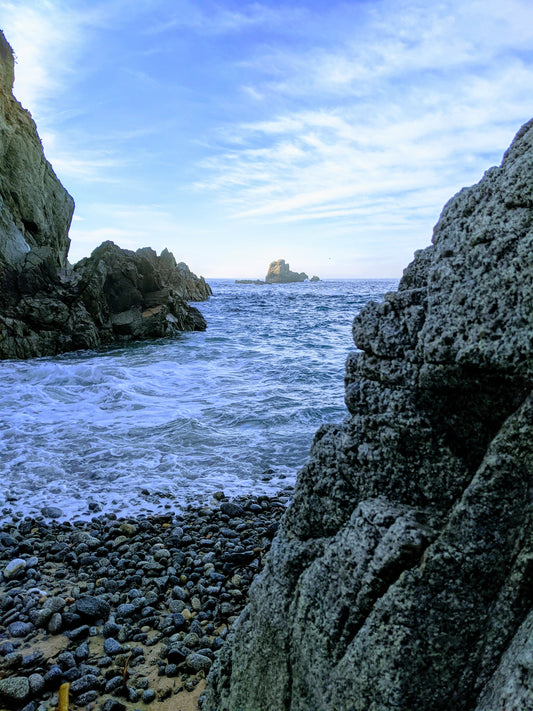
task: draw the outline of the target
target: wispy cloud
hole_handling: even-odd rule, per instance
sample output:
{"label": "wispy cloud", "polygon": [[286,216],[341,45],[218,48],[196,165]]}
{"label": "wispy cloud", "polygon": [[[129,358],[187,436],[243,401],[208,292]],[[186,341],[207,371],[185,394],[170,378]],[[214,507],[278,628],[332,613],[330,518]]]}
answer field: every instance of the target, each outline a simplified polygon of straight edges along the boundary
{"label": "wispy cloud", "polygon": [[[384,2],[373,4],[354,37],[338,46],[314,46],[303,52],[284,49],[253,60],[264,69],[260,81],[247,90],[270,99],[278,112],[255,122],[243,122],[228,129],[213,149],[213,156],[202,163],[207,175],[196,187],[213,190],[237,217],[290,222],[317,220],[379,220],[382,225],[385,211],[393,208],[399,214],[422,204],[429,219],[435,218],[445,196],[481,177],[488,160],[496,162],[514,133],[533,107],[526,102],[533,84],[533,68],[520,53],[533,47],[533,7],[524,0],[512,0],[512,8],[497,1],[461,3],[451,0],[432,5],[406,0],[400,3]],[[295,101],[308,109],[291,108]],[[279,111],[281,96],[287,108]]]}
{"label": "wispy cloud", "polygon": [[99,21],[99,13],[97,7],[81,11],[73,4],[59,0],[36,0],[32,3],[9,0],[0,0],[0,8],[2,12],[2,24],[8,39],[14,48],[17,58],[15,82],[15,90],[18,100],[35,114],[39,114],[42,100],[49,98],[59,92],[65,84],[72,80],[71,74],[77,69],[77,61],[88,39],[84,31]]}
{"label": "wispy cloud", "polygon": [[145,31],[149,34],[161,34],[178,29],[185,29],[207,35],[231,34],[251,29],[255,27],[277,26],[293,19],[299,14],[298,10],[289,8],[273,7],[266,3],[255,2],[251,3],[243,3],[239,9],[225,7],[223,3],[210,0],[205,0],[200,3],[189,0],[182,0],[174,4],[175,10],[162,20],[151,22]]}

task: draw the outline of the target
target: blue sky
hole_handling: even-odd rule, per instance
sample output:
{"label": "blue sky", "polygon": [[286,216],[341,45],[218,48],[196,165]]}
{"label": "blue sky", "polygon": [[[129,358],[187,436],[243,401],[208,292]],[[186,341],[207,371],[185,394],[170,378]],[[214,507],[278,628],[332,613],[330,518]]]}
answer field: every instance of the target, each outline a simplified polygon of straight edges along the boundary
{"label": "blue sky", "polygon": [[533,116],[533,3],[529,0],[371,0],[349,2],[212,0],[0,0],[0,25],[17,56],[15,95],[34,116],[49,160],[76,202],[70,260],[75,263],[107,238],[130,250],[149,245],[158,250],[167,247],[196,272],[207,277],[263,277],[271,260],[285,258],[295,270],[326,277],[399,277],[416,249],[426,246],[444,203],[462,187],[478,181],[489,167],[498,163],[519,127]]}

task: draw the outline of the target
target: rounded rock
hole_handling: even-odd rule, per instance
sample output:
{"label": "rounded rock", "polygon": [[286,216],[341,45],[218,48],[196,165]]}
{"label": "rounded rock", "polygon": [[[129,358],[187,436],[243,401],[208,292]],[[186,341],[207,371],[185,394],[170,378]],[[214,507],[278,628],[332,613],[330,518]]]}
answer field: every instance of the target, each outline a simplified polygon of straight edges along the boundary
{"label": "rounded rock", "polygon": [[198,653],[193,653],[188,655],[186,659],[186,663],[189,668],[190,669],[195,672],[203,671],[207,671],[211,668],[212,660],[208,657]]}
{"label": "rounded rock", "polygon": [[57,519],[63,516],[63,512],[60,508],[53,506],[46,506],[41,509],[41,514],[46,518]]}
{"label": "rounded rock", "polygon": [[16,702],[24,701],[30,695],[30,683],[26,677],[18,677],[9,677],[4,679],[0,679],[0,697],[2,697],[9,701]]}
{"label": "rounded rock", "polygon": [[110,610],[110,605],[104,600],[98,597],[91,597],[89,596],[78,599],[75,605],[76,612],[81,616],[91,621],[99,619],[105,619],[108,617]]}
{"label": "rounded rock", "polygon": [[47,626],[47,631],[52,635],[56,635],[61,631],[62,627],[62,615],[58,612],[54,612],[51,616]]}
{"label": "rounded rock", "polygon": [[111,637],[105,639],[103,647],[105,654],[110,656],[114,656],[123,652],[124,651],[122,645],[118,641]]}
{"label": "rounded rock", "polygon": [[37,673],[33,673],[28,677],[29,687],[31,692],[33,696],[37,696],[41,693],[44,688],[45,684],[44,678],[41,674]]}
{"label": "rounded rock", "polygon": [[26,561],[20,558],[16,558],[8,562],[3,571],[4,578],[7,580],[15,579],[22,576],[25,571],[26,567]]}
{"label": "rounded rock", "polygon": [[152,689],[148,689],[143,692],[142,699],[143,703],[148,704],[152,703],[155,699],[156,697],[155,693]]}

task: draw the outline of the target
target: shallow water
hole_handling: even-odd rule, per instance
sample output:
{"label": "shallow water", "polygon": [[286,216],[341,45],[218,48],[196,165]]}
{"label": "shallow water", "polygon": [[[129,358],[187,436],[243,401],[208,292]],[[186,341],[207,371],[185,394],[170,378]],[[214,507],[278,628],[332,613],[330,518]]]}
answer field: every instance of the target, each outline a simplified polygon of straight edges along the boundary
{"label": "shallow water", "polygon": [[0,470],[4,483],[0,496],[0,518],[39,513],[45,504],[61,507],[65,518],[84,518],[99,510],[127,515],[173,509],[188,503],[205,501],[218,489],[229,495],[263,492],[270,495],[294,483],[297,471],[307,459],[314,432],[323,423],[343,420],[346,413],[343,401],[343,372],[347,351],[355,349],[351,336],[352,317],[370,300],[378,300],[398,285],[396,280],[345,280],[283,285],[238,285],[228,280],[211,280],[214,297],[198,306],[209,324],[206,333],[188,333],[171,340],[152,341],[99,351],[85,351],[53,358],[0,362]]}

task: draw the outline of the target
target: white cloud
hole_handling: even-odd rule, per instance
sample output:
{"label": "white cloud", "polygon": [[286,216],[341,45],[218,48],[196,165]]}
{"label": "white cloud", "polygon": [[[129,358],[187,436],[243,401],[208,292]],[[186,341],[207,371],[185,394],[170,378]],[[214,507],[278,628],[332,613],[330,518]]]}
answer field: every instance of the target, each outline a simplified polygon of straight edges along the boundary
{"label": "white cloud", "polygon": [[15,76],[15,94],[21,103],[35,115],[40,114],[42,101],[47,100],[62,90],[63,86],[71,81],[80,54],[84,49],[87,39],[85,31],[99,21],[99,13],[97,7],[83,12],[76,9],[74,4],[56,0],[36,0],[32,2],[19,2],[12,0],[0,0],[0,8],[2,12],[2,25],[7,38],[14,50],[17,60]]}
{"label": "white cloud", "polygon": [[258,2],[243,4],[239,11],[232,8],[224,7],[223,3],[206,0],[200,3],[192,0],[180,0],[180,3],[173,3],[173,12],[165,16],[163,20],[152,22],[145,31],[150,34],[161,34],[178,29],[197,31],[203,35],[213,35],[235,33],[255,27],[262,26],[275,26],[293,21],[300,15],[299,9],[273,7]]}
{"label": "white cloud", "polygon": [[309,48],[304,52],[287,50],[271,52],[254,60],[257,69],[263,67],[263,80],[250,88],[279,108],[281,95],[287,105],[310,106],[274,112],[255,122],[244,122],[221,134],[223,140],[213,147],[213,156],[202,164],[206,174],[197,187],[215,191],[236,217],[291,222],[318,220],[362,220],[369,231],[373,221],[383,225],[389,210],[395,210],[397,224],[406,221],[408,211],[416,211],[432,222],[442,206],[443,200],[464,185],[480,179],[489,159],[496,163],[521,123],[530,118],[533,65],[525,61],[518,50],[533,49],[533,7],[524,0],[512,0],[512,8],[497,1],[463,3],[453,0],[430,4],[408,0],[373,3],[350,40]]}

